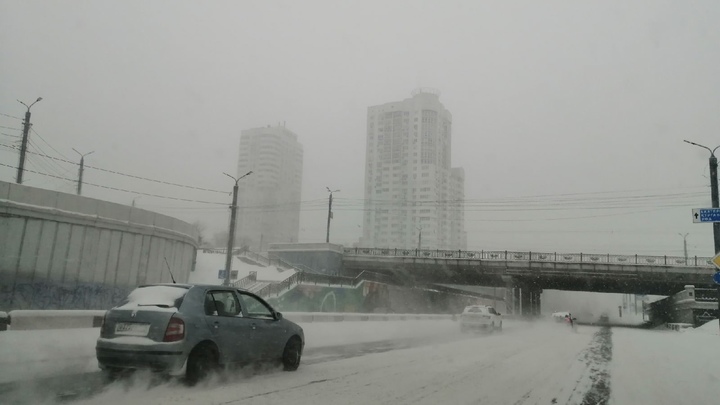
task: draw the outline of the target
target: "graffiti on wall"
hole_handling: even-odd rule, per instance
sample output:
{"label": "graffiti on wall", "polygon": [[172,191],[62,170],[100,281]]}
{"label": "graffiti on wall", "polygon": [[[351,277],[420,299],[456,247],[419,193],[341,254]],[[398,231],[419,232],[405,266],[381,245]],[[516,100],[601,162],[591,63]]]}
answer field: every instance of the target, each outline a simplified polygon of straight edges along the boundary
{"label": "graffiti on wall", "polygon": [[0,286],[0,310],[39,309],[45,310],[50,309],[108,309],[118,304],[125,298],[131,289],[120,287],[115,287],[92,283],[71,285],[65,285],[42,282],[28,282]]}

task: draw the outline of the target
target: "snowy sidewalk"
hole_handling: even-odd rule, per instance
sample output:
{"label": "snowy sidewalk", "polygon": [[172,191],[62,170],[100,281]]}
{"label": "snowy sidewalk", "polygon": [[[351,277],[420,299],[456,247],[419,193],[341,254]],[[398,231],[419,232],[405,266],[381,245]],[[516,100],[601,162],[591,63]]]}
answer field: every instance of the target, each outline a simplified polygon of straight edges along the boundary
{"label": "snowy sidewalk", "polygon": [[628,404],[645,404],[664,405],[687,404],[705,404],[716,403],[720,397],[720,339],[717,320],[696,329],[691,329],[684,332],[658,331],[618,328],[613,329],[613,351],[611,365],[611,403],[619,405]]}

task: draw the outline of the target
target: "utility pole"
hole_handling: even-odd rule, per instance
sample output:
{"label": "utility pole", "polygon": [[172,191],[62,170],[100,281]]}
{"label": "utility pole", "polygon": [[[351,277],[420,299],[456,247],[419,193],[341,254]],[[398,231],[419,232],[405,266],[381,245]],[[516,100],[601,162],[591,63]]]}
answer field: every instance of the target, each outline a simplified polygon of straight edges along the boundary
{"label": "utility pole", "polygon": [[417,227],[418,231],[419,229],[418,240],[418,250],[421,250],[422,234],[422,227]]}
{"label": "utility pole", "polygon": [[[718,175],[717,177],[718,162],[714,153],[720,146],[718,146],[713,149],[690,141],[684,140],[686,143],[706,149],[710,152],[709,164],[711,188],[711,196],[712,208],[720,208],[720,199],[718,195]],[[713,226],[714,248],[715,254],[720,254],[720,223],[714,221]],[[718,315],[720,318],[720,283],[717,287],[718,301]]]}
{"label": "utility pole", "polygon": [[31,127],[30,118],[31,117],[30,108],[36,103],[42,100],[42,97],[38,97],[36,101],[29,105],[29,106],[20,100],[16,100],[27,107],[23,124],[23,135],[21,145],[19,161],[17,174],[16,179],[16,183],[22,184],[25,161],[28,141],[29,131]]}
{"label": "utility pole", "polygon": [[687,240],[689,233],[681,234],[683,233],[678,233],[678,235],[682,237],[684,242],[683,244],[684,254],[685,264],[687,264],[688,260]]}
{"label": "utility pole", "polygon": [[223,285],[228,286],[230,285],[230,278],[232,259],[232,255],[235,233],[236,222],[237,202],[238,192],[239,188],[238,181],[254,172],[250,171],[239,178],[236,178],[226,173],[222,173],[236,181],[233,188],[233,198],[231,208],[230,228],[229,229],[228,242],[226,254],[225,273],[225,279]]}
{"label": "utility pole", "polygon": [[338,192],[341,190],[332,190],[328,187],[326,187],[329,193],[329,206],[328,211],[327,228],[326,239],[326,243],[329,243],[330,227],[332,217],[333,219],[332,208],[333,194],[334,192]]}
{"label": "utility pole", "polygon": [[85,154],[82,154],[75,149],[73,148],[71,149],[81,156],[78,175],[77,191],[77,195],[81,195],[83,178],[84,168],[84,157],[93,153],[95,152],[93,151],[89,152]]}

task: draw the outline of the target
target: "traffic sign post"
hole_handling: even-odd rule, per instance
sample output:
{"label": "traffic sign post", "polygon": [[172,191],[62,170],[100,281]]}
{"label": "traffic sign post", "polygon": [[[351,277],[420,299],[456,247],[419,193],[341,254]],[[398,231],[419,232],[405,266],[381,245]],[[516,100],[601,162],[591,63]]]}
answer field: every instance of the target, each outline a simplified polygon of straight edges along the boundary
{"label": "traffic sign post", "polygon": [[711,261],[715,266],[717,270],[714,274],[713,277],[713,281],[720,286],[720,254],[719,252],[716,256],[711,259]]}
{"label": "traffic sign post", "polygon": [[[704,145],[699,144],[686,140],[683,142],[708,150],[710,153],[709,164],[710,184],[711,204],[713,208],[709,209],[703,209],[693,210],[693,222],[706,222],[713,223],[713,241],[715,257],[712,261],[720,271],[720,266],[717,262],[720,255],[720,193],[718,185],[718,161],[715,155],[715,151],[720,148],[720,145],[712,149]],[[718,307],[717,312],[720,326],[720,285],[719,283],[717,288],[718,300]]]}
{"label": "traffic sign post", "polygon": [[715,223],[720,222],[720,208],[700,208],[694,209],[692,211],[693,223]]}

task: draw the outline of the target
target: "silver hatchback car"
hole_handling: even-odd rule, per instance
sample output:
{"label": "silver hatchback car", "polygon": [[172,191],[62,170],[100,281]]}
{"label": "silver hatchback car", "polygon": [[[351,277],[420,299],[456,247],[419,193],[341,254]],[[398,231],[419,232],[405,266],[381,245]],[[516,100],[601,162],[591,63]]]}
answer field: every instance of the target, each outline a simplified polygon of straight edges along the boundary
{"label": "silver hatchback car", "polygon": [[157,284],[138,287],[132,291],[124,302],[106,313],[96,345],[96,355],[100,368],[110,375],[131,369],[149,369],[176,375],[185,374],[189,383],[194,383],[206,376],[210,371],[221,367],[246,364],[263,361],[280,361],[286,371],[295,371],[299,366],[304,344],[304,334],[301,327],[283,317],[261,298],[249,292],[230,287],[211,285]]}

